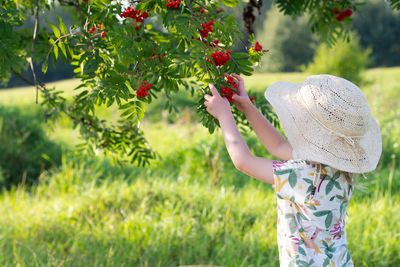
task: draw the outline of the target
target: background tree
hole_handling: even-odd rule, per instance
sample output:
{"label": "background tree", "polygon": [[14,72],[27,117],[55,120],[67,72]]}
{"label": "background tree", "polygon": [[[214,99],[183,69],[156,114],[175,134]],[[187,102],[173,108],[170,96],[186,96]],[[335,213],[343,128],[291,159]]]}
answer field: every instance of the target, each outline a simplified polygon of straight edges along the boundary
{"label": "background tree", "polygon": [[399,65],[400,59],[400,14],[399,10],[393,10],[386,1],[374,0],[370,0],[366,4],[359,7],[359,12],[355,13],[352,29],[357,32],[360,38],[360,45],[365,48],[372,47],[372,56],[373,60],[370,65],[374,67],[381,66],[394,66]]}
{"label": "background tree", "polygon": [[311,63],[307,67],[303,67],[303,70],[312,75],[324,73],[335,75],[349,80],[358,85],[363,82],[362,77],[362,73],[371,62],[370,58],[371,50],[370,48],[365,50],[359,45],[359,37],[354,33],[352,33],[350,43],[343,40],[338,41],[335,46],[331,47],[323,43],[319,46]]}
{"label": "background tree", "polygon": [[258,40],[266,46],[269,50],[268,56],[263,57],[259,71],[261,72],[270,71],[274,72],[283,71],[298,71],[301,65],[311,61],[317,46],[318,39],[316,35],[311,32],[307,23],[307,17],[288,17],[279,12],[278,7],[273,7],[267,12],[263,27],[258,29],[257,32]]}

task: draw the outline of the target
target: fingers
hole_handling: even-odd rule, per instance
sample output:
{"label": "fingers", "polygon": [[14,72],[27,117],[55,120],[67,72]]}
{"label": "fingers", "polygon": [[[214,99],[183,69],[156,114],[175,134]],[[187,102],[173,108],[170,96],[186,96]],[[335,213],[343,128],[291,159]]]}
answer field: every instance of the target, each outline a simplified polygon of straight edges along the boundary
{"label": "fingers", "polygon": [[242,77],[241,77],[235,73],[232,73],[231,76],[235,77],[239,82],[243,82],[244,81]]}
{"label": "fingers", "polygon": [[213,97],[207,94],[205,95],[204,96],[204,97],[206,100],[204,103],[205,106],[207,107],[209,103],[209,102],[212,98]]}
{"label": "fingers", "polygon": [[213,96],[214,96],[218,95],[219,97],[219,94],[217,90],[214,85],[210,83],[209,85],[210,91],[211,91]]}

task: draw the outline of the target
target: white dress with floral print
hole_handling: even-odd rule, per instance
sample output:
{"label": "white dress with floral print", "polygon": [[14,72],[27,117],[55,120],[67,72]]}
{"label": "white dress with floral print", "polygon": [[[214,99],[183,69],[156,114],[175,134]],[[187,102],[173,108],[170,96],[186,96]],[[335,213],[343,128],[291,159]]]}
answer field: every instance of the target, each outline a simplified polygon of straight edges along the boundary
{"label": "white dress with floral print", "polygon": [[353,188],[349,185],[340,171],[322,163],[321,174],[315,189],[314,195],[312,195],[314,173],[316,166],[313,162],[298,159],[286,161],[273,161],[273,172],[277,197],[278,220],[277,227],[277,235],[279,251],[280,266],[340,266],[354,266],[347,245],[345,226],[345,218],[347,207]]}

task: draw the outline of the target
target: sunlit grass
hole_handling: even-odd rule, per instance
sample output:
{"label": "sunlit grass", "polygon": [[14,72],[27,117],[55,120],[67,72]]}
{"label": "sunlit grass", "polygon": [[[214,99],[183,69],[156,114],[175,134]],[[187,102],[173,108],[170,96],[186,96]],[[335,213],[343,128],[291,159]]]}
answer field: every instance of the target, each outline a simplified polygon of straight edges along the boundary
{"label": "sunlit grass", "polygon": [[[278,266],[278,253],[276,241],[276,199],[271,186],[247,176],[235,169],[228,156],[219,130],[211,136],[206,129],[197,123],[193,113],[182,109],[173,125],[161,114],[154,114],[160,119],[143,121],[141,125],[149,142],[161,157],[146,168],[131,166],[113,166],[103,157],[83,156],[73,152],[64,154],[62,167],[42,173],[39,186],[31,188],[15,188],[8,192],[4,191],[0,194],[0,266],[169,266],[192,265],[245,266]],[[372,112],[380,123],[384,145],[384,157],[377,171],[367,174],[368,180],[359,180],[367,188],[365,192],[356,190],[349,204],[346,226],[349,249],[356,266],[400,266],[400,169],[398,165],[399,148],[395,144],[400,139],[400,125],[397,118],[400,114],[400,68],[366,70],[365,76],[371,81],[362,87],[370,104]],[[303,82],[307,75],[300,73],[273,73],[245,77],[246,87],[262,91],[275,81]],[[27,108],[35,107],[35,92],[33,87],[8,90],[0,90],[0,105],[20,105]],[[70,145],[78,142],[78,132],[70,130],[71,122],[63,117],[54,132],[48,132],[53,139]],[[251,133],[246,139],[251,149],[260,156],[269,156]],[[78,81],[68,80],[57,83],[57,88],[62,88],[71,96]],[[102,109],[102,115],[107,117],[113,112]]]}

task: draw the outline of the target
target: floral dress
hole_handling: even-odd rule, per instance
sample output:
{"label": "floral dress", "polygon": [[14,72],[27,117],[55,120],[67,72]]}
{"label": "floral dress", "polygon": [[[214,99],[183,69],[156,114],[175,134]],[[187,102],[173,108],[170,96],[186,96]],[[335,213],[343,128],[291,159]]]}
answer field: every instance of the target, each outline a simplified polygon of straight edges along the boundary
{"label": "floral dress", "polygon": [[[345,225],[345,217],[348,203],[353,189],[339,170],[326,165],[304,160],[297,159],[286,161],[273,161],[273,173],[277,198],[278,219],[277,228],[277,235],[279,251],[280,266],[340,266],[354,266],[347,245]],[[318,173],[315,173],[318,165],[319,165]]]}

